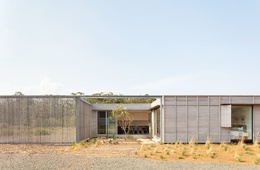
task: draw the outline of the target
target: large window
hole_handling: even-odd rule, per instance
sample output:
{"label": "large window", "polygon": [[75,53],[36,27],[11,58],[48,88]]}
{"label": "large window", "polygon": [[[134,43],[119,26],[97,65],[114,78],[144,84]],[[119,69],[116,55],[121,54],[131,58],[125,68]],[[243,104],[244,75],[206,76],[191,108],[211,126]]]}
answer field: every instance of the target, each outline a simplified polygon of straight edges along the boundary
{"label": "large window", "polygon": [[98,134],[116,134],[116,121],[110,118],[111,114],[111,111],[98,111]]}
{"label": "large window", "polygon": [[231,139],[235,140],[239,140],[243,138],[243,139],[248,140],[252,140],[252,106],[232,106],[231,119]]}

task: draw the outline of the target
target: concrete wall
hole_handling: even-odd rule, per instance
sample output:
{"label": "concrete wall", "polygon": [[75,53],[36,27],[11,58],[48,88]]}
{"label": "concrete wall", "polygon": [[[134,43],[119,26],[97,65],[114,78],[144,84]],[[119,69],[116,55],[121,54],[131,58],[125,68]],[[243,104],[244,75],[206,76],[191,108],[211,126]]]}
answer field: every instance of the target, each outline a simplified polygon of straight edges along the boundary
{"label": "concrete wall", "polygon": [[92,131],[91,126],[92,118],[91,114],[92,112],[92,108],[91,104],[86,101],[79,98],[77,98],[76,103],[78,110],[77,108],[76,117],[76,140],[77,142],[87,138],[92,137],[91,132]]}
{"label": "concrete wall", "polygon": [[151,108],[151,104],[92,104],[92,108],[93,110],[104,111],[112,110],[117,106],[122,106],[122,107],[127,109],[128,110],[137,110],[135,111],[142,110],[149,110]]}

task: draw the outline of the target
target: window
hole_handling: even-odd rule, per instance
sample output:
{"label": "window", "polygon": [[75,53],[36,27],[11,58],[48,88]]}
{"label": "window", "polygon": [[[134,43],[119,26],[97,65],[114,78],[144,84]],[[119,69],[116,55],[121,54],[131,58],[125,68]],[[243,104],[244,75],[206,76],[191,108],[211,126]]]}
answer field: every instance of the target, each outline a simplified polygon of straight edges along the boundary
{"label": "window", "polygon": [[110,117],[111,115],[111,111],[98,111],[98,134],[116,134],[116,121],[111,119]]}
{"label": "window", "polygon": [[231,119],[231,139],[236,140],[238,139],[239,140],[243,138],[246,140],[252,140],[252,106],[232,106]]}

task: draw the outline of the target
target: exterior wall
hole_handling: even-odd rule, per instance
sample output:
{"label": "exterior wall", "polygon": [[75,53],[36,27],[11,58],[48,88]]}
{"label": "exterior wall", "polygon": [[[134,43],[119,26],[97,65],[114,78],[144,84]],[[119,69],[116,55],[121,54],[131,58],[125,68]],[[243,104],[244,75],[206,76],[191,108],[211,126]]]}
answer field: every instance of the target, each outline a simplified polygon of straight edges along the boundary
{"label": "exterior wall", "polygon": [[91,114],[91,121],[92,119],[91,124],[91,137],[97,137],[98,133],[98,128],[97,130],[98,126],[98,118],[97,111],[92,111]]}
{"label": "exterior wall", "polygon": [[259,138],[260,136],[260,105],[255,105],[253,108],[253,139],[255,138]]}
{"label": "exterior wall", "polygon": [[113,110],[115,107],[120,105],[121,106],[124,108],[126,108],[128,110],[149,110],[151,108],[151,104],[122,104],[118,103],[120,104],[92,104],[92,110],[104,111]]}
{"label": "exterior wall", "polygon": [[230,142],[230,127],[221,127],[221,105],[253,105],[253,132],[260,132],[260,96],[163,96],[164,104],[164,127],[164,135],[163,133],[164,140],[161,142],[167,143],[171,143],[175,141],[189,142],[193,137],[196,142],[203,143],[206,141],[207,137],[210,137],[211,141],[215,142],[219,142],[223,141]]}
{"label": "exterior wall", "polygon": [[80,108],[77,111],[76,128],[77,133],[76,134],[76,140],[77,142],[84,139],[91,137],[92,137],[91,132],[91,113],[92,111],[91,104],[85,101],[78,98],[77,101],[77,108]]}

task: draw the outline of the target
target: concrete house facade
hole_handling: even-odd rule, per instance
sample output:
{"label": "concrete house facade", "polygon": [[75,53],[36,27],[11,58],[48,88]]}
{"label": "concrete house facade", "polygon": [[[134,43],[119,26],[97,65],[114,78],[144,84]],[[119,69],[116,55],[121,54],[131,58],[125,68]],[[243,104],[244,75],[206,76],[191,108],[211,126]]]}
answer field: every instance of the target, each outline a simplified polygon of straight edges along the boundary
{"label": "concrete house facade", "polygon": [[[130,128],[130,135],[137,137],[151,137],[155,140],[165,143],[172,143],[176,141],[188,142],[192,139],[199,143],[204,143],[209,138],[216,143],[224,141],[229,143],[233,140],[239,140],[243,139],[249,142],[253,142],[260,132],[260,96],[244,95],[161,95],[148,97],[156,98],[155,102],[142,104],[125,104],[121,103],[115,104],[97,104],[88,102],[85,98],[97,97],[101,96],[0,96],[0,143],[70,143],[92,137],[113,136],[123,136],[122,129],[118,126],[117,121],[111,121],[109,118],[112,110],[119,105],[127,109],[134,119]],[[115,98],[118,97],[131,98],[148,96],[111,96]]]}

